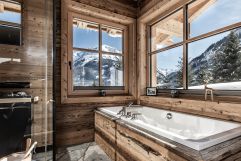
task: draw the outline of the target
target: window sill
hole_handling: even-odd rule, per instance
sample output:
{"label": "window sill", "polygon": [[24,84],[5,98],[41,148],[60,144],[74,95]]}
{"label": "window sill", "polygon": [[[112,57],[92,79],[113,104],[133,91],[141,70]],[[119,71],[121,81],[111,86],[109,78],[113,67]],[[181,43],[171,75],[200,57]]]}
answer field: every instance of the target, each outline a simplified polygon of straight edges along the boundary
{"label": "window sill", "polygon": [[134,96],[122,95],[114,95],[110,96],[80,96],[72,97],[62,98],[62,102],[63,104],[76,103],[122,103],[122,102],[124,103],[130,101],[134,101],[135,99],[135,97]]}

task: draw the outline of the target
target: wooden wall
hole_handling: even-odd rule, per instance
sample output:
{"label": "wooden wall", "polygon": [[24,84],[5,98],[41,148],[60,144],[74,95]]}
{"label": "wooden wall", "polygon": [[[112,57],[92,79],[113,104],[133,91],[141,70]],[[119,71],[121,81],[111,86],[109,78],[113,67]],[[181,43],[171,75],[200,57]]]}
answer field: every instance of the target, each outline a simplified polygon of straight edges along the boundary
{"label": "wooden wall", "polygon": [[[56,60],[57,58],[56,69],[57,69],[55,74],[56,78],[56,122],[56,142],[57,146],[65,146],[84,143],[87,142],[94,141],[94,111],[97,107],[106,106],[112,106],[121,105],[125,104],[131,100],[126,100],[110,101],[107,103],[103,102],[91,103],[68,103],[62,104],[61,101],[61,44],[64,44],[61,41],[61,0],[57,0],[57,55]],[[75,0],[75,1],[85,5],[89,5],[93,7],[99,8],[109,12],[112,15],[116,14],[121,15],[127,16],[131,18],[136,17],[136,11],[133,6],[125,5],[125,4],[115,0],[107,0],[103,1],[93,0]],[[115,100],[117,99],[113,97]]]}
{"label": "wooden wall", "polygon": [[[24,91],[33,96],[39,96],[39,102],[33,105],[32,110],[33,117],[32,132],[32,136],[33,140],[38,142],[38,146],[44,146],[46,139],[46,132],[47,134],[47,143],[52,145],[52,139],[51,135],[52,129],[52,103],[48,101],[52,98],[52,1],[48,0],[46,5],[44,0],[35,0],[34,3],[30,0],[24,0],[23,11],[23,31],[22,36],[23,42],[22,46],[0,45],[0,81],[22,81],[31,83],[31,88],[27,89],[0,89],[2,93],[2,91]],[[19,61],[11,61],[11,59],[15,59]],[[3,62],[4,58],[7,61]]]}

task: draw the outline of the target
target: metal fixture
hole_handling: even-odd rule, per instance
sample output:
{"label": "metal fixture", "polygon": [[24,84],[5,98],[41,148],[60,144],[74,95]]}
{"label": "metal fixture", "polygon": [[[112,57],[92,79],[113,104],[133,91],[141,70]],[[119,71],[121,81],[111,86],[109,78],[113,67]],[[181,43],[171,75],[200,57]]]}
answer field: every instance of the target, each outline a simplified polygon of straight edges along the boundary
{"label": "metal fixture", "polygon": [[131,118],[131,120],[134,120],[138,118],[137,116],[142,114],[141,113],[132,113]]}
{"label": "metal fixture", "polygon": [[211,101],[214,101],[213,93],[214,89],[207,87],[207,84],[205,84],[205,89],[204,87],[205,91],[205,102],[207,99],[207,95],[210,94],[211,96]]}
{"label": "metal fixture", "polygon": [[167,113],[166,118],[170,120],[171,118],[172,120],[173,115],[172,117],[172,113]]}
{"label": "metal fixture", "polygon": [[127,108],[130,108],[133,104],[133,102],[129,102],[128,105],[127,105],[123,107],[122,108],[117,114],[117,115],[126,116],[127,114]]}

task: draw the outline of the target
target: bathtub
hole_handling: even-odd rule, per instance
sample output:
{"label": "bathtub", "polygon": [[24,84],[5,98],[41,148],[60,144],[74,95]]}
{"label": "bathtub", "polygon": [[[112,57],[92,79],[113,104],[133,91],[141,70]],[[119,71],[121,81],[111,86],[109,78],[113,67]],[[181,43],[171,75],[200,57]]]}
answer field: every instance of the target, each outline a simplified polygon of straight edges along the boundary
{"label": "bathtub", "polygon": [[124,120],[128,124],[137,127],[143,128],[147,131],[166,138],[191,148],[199,151],[231,139],[237,137],[241,135],[241,124],[232,122],[203,117],[186,114],[164,110],[148,107],[143,106],[127,108],[127,111],[131,112],[140,113],[136,119],[132,120],[124,116],[116,115],[122,109],[121,105],[117,107],[113,107],[99,108],[99,110],[114,117],[118,120],[119,119]]}

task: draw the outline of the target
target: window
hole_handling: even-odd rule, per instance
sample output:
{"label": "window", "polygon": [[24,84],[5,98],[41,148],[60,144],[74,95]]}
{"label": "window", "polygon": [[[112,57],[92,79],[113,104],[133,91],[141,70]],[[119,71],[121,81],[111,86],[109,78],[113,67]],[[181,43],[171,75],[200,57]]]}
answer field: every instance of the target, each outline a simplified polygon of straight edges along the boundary
{"label": "window", "polygon": [[73,54],[70,60],[72,80],[72,90],[97,90],[101,89],[110,90],[124,90],[125,86],[124,71],[124,61],[125,57],[124,42],[125,26],[124,28],[106,23],[102,23],[98,20],[94,21],[91,21],[79,18],[73,17],[72,24],[72,46],[71,50]]}
{"label": "window", "polygon": [[0,0],[0,44],[16,45],[20,45],[21,43],[21,4],[18,3],[13,1],[8,1]]}
{"label": "window", "polygon": [[160,89],[169,89],[182,88],[183,86],[182,74],[183,68],[183,51],[182,46],[178,46],[180,47],[175,48],[152,55],[152,61],[150,61],[156,64],[152,66],[152,74],[154,77],[153,81],[152,82],[152,86],[156,86]]}
{"label": "window", "polygon": [[[241,17],[240,13],[241,7],[241,2],[233,0],[218,0],[214,1],[210,0],[197,0],[185,5],[184,6],[166,17],[150,25],[149,32],[151,37],[149,43],[149,52],[148,54],[150,62],[150,85],[162,89],[204,89],[205,85],[216,90],[241,90]],[[170,22],[173,22],[169,25],[165,25]]]}
{"label": "window", "polygon": [[157,23],[152,25],[151,30],[151,50],[152,52],[165,47],[178,43],[183,41],[183,11],[182,9],[172,14],[174,15],[169,16],[161,21],[157,22]]}

